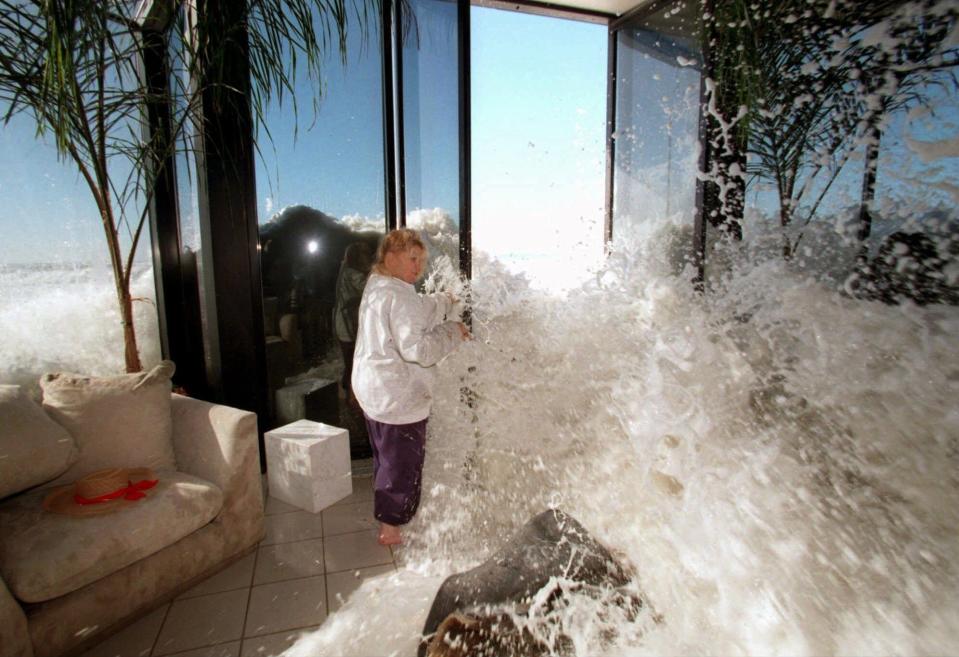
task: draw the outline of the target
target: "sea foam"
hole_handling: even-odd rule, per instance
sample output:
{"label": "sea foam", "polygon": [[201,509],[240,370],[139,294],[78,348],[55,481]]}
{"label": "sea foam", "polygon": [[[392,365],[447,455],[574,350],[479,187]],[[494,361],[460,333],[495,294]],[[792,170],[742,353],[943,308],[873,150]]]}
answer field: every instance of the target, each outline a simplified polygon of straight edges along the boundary
{"label": "sea foam", "polygon": [[[123,333],[110,266],[35,263],[0,265],[0,367],[0,382],[21,384],[36,392],[38,377],[46,372],[67,371],[93,375],[109,375],[125,371]],[[161,359],[152,267],[142,266],[135,270],[131,280],[131,293],[134,298],[134,323],[137,333],[142,363],[148,367]]]}
{"label": "sea foam", "polygon": [[[706,296],[693,291],[689,270],[659,249],[676,228],[649,224],[628,244],[617,244],[606,266],[576,290],[557,296],[531,289],[501,266],[479,267],[472,288],[474,338],[440,365],[429,434],[422,507],[407,530],[398,573],[366,582],[324,626],[301,639],[287,654],[412,654],[433,594],[445,577],[478,564],[533,515],[549,507],[563,508],[636,569],[634,588],[648,600],[647,610],[635,619],[611,616],[600,600],[574,596],[554,614],[571,635],[574,654],[932,654],[952,652],[959,643],[959,544],[955,539],[959,521],[959,357],[953,340],[959,329],[959,307],[886,305],[846,297],[834,277],[815,278],[801,267],[743,248],[744,266],[730,267]],[[546,641],[555,639],[556,617],[531,629]]]}

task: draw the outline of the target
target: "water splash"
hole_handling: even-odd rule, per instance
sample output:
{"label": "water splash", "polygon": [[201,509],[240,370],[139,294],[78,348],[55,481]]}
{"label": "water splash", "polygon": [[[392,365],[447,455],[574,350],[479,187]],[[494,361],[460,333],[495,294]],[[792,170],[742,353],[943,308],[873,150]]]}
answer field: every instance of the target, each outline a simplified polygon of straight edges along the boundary
{"label": "water splash", "polygon": [[[69,371],[98,376],[124,372],[123,335],[110,266],[58,264],[2,264],[0,271],[0,382],[21,384],[37,393],[37,382],[42,372]],[[131,278],[131,293],[134,298],[134,319],[142,363],[147,367],[160,361],[160,347],[152,267],[146,266],[137,269]]]}
{"label": "water splash", "polygon": [[549,506],[561,506],[637,570],[636,586],[652,604],[649,612],[630,620],[602,614],[599,601],[584,598],[559,611],[574,641],[563,649],[572,654],[929,654],[952,652],[959,643],[959,558],[959,409],[959,354],[953,345],[959,326],[959,309],[949,306],[889,306],[845,298],[832,280],[821,282],[773,258],[730,269],[718,289],[703,298],[691,290],[679,262],[657,248],[674,228],[650,226],[634,243],[621,245],[592,281],[561,299],[531,290],[499,267],[478,268],[473,289],[475,338],[440,366],[425,469],[424,501],[408,532],[400,574],[366,583],[324,627],[299,642],[289,655],[347,652],[362,645],[363,623],[375,628],[380,653],[412,654],[431,596],[446,575],[475,566],[534,514]]}

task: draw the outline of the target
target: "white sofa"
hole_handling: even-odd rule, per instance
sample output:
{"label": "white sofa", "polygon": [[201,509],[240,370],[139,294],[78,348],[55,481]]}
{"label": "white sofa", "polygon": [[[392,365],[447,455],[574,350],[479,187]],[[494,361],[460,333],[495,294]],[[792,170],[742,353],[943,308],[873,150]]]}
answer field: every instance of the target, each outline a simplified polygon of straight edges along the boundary
{"label": "white sofa", "polygon": [[[138,384],[90,404],[82,388],[70,390],[51,406],[47,402],[52,390],[45,388],[43,408],[10,386],[0,386],[0,532],[0,654],[4,657],[55,657],[79,653],[251,550],[264,535],[262,486],[259,468],[256,414],[168,393],[172,365],[164,371],[127,376],[126,385],[153,375],[151,398],[170,402],[142,411],[144,385]],[[52,485],[70,481],[100,467],[136,467],[152,467],[160,482],[142,499],[111,513],[86,518],[45,512],[42,504]],[[157,463],[143,437],[143,429],[129,426],[145,419],[165,431],[167,414],[170,452],[165,463]],[[113,417],[111,439],[92,445],[84,435],[103,416]],[[11,489],[24,485],[22,472],[37,469],[46,482],[8,495]]]}

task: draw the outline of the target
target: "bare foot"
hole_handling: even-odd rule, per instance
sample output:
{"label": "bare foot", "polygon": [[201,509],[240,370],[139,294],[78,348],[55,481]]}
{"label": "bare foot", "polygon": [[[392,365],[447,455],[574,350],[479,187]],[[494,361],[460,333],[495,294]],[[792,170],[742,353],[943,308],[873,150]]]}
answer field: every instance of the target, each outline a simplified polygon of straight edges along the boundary
{"label": "bare foot", "polygon": [[381,523],[381,527],[378,538],[378,542],[382,545],[386,546],[402,544],[402,536],[399,527],[391,525],[385,523]]}

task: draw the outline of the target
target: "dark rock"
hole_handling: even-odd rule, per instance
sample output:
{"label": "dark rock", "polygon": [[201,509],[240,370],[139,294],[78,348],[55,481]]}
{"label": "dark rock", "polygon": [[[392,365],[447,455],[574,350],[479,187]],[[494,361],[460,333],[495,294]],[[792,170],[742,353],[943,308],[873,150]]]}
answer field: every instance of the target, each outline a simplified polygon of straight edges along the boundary
{"label": "dark rock", "polygon": [[[534,655],[555,650],[556,646],[546,646],[524,628],[518,628],[511,615],[528,612],[535,597],[542,613],[544,597],[548,608],[558,607],[567,588],[555,586],[549,591],[545,590],[557,577],[572,583],[575,588],[624,608],[635,618],[644,603],[624,587],[631,581],[631,573],[622,565],[575,520],[560,510],[550,509],[534,517],[488,560],[471,570],[448,577],[437,593],[423,629],[424,638],[418,653],[419,657],[446,655]],[[562,628],[557,628],[557,635],[562,643]]]}
{"label": "dark rock", "polygon": [[518,628],[510,615],[504,613],[475,616],[453,613],[446,617],[437,629],[432,641],[420,649],[429,657],[531,657],[548,653],[550,647],[534,637],[526,628]]}

